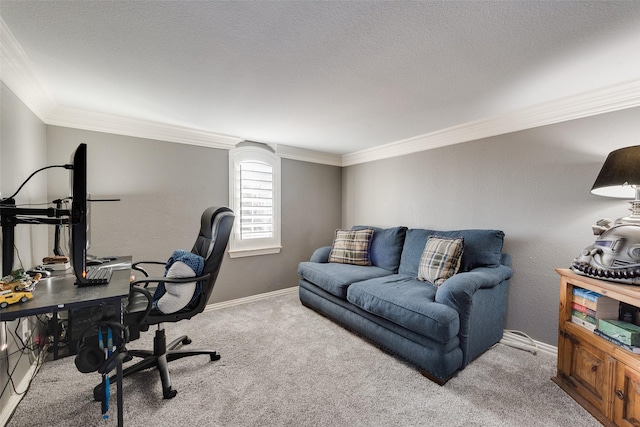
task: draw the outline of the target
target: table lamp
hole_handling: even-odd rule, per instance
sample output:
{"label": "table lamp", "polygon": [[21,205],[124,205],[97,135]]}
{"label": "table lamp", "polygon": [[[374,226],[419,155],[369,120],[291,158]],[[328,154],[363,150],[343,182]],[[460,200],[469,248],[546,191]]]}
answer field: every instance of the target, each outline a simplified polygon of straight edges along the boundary
{"label": "table lamp", "polygon": [[632,146],[612,151],[608,156],[591,190],[591,194],[602,196],[618,198],[633,199],[631,202],[631,215],[617,219],[615,224],[627,224],[640,225],[640,146]]}

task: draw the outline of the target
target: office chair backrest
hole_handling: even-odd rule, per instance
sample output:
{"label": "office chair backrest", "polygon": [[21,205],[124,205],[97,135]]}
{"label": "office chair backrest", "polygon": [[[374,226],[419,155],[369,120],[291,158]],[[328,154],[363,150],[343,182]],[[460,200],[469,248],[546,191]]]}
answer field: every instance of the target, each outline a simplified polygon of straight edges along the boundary
{"label": "office chair backrest", "polygon": [[[210,297],[222,263],[232,228],[235,216],[232,210],[226,207],[210,207],[205,210],[201,217],[201,225],[199,233],[191,252],[201,256],[205,259],[202,275],[209,273],[208,279],[202,283],[202,291],[196,302],[177,312],[168,314],[160,314],[152,312],[146,301],[144,301],[148,311],[139,313],[134,309],[130,311],[126,323],[132,328],[141,327],[141,330],[146,330],[144,326],[168,322],[176,322],[184,319],[188,319],[203,311],[207,304]],[[130,298],[130,306],[132,305]]]}
{"label": "office chair backrest", "polygon": [[201,217],[201,226],[200,231],[191,252],[201,256],[205,259],[203,274],[210,274],[209,278],[203,285],[203,292],[195,309],[193,310],[194,314],[203,310],[207,303],[211,294],[220,269],[231,232],[235,216],[232,210],[226,207],[210,207],[204,211]]}

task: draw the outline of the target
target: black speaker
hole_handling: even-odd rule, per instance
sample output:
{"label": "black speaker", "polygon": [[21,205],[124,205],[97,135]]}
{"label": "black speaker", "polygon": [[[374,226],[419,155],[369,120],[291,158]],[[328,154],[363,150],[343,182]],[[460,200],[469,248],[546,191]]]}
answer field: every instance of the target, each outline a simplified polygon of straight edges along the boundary
{"label": "black speaker", "polygon": [[[78,350],[75,359],[75,363],[78,370],[83,373],[97,372],[101,374],[107,374],[112,370],[127,357],[127,351],[125,345],[128,340],[128,331],[126,327],[118,323],[106,321],[101,321],[92,325],[84,331],[78,345]],[[109,357],[105,358],[105,351],[98,346],[97,342],[90,344],[87,341],[87,337],[91,336],[95,337],[95,333],[99,334],[103,334],[103,342],[107,343],[107,338],[106,333],[109,327],[112,330],[111,333],[116,349]]]}

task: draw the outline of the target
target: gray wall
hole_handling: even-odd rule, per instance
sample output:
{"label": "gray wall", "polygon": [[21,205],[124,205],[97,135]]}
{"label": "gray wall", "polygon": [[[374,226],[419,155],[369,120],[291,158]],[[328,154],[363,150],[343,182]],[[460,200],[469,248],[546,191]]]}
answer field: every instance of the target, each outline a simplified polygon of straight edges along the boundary
{"label": "gray wall", "polygon": [[[67,162],[71,153],[82,141],[88,145],[88,187],[93,199],[118,197],[120,202],[92,203],[92,246],[89,252],[96,255],[131,254],[137,260],[166,260],[174,249],[190,249],[198,232],[200,213],[210,205],[229,205],[228,151],[54,126],[48,126],[47,131],[48,159],[50,163]],[[231,259],[226,255],[211,302],[224,301],[281,289],[297,285],[297,262],[307,259],[316,247],[331,243],[334,230],[341,225],[341,168],[282,159],[282,250],[280,254]],[[49,179],[49,197],[63,197],[68,190],[68,181],[64,179]]]}
{"label": "gray wall", "polygon": [[402,225],[435,229],[494,228],[503,230],[506,234],[504,250],[512,255],[514,274],[509,292],[507,328],[523,331],[537,340],[557,346],[558,278],[554,268],[567,268],[578,253],[593,241],[590,225],[604,216],[613,219],[628,214],[627,201],[592,196],[589,191],[608,153],[617,148],[640,144],[640,108],[631,109],[432,150],[405,156],[346,167],[343,172],[343,227],[361,224],[383,226]]}
{"label": "gray wall", "polygon": [[[46,165],[45,126],[4,84],[0,84],[0,190],[2,198],[11,196],[32,172]],[[34,354],[29,350],[20,353],[16,338],[11,336],[18,326],[18,321],[0,323],[0,408],[5,408],[14,390],[6,373],[11,372],[12,378],[19,392],[24,391],[24,385],[20,385],[33,361]],[[15,257],[15,268],[20,267],[20,260],[25,268],[29,268],[48,253],[47,244],[47,226],[38,226],[18,225],[15,230],[15,246],[20,255]],[[46,183],[48,174],[67,174],[64,170],[43,171],[34,177],[15,198],[18,204],[40,203],[46,201]],[[28,329],[32,329],[31,320],[23,320],[27,323]],[[20,325],[18,331],[22,330]]]}

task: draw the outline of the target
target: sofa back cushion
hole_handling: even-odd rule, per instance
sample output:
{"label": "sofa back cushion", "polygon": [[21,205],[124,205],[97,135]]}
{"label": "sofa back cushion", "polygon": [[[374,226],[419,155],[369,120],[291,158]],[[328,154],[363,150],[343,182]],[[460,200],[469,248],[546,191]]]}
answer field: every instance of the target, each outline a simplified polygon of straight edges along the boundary
{"label": "sofa back cushion", "polygon": [[370,249],[373,233],[373,229],[364,229],[360,230],[336,230],[331,251],[330,250],[328,262],[333,263],[351,264],[355,265],[368,266],[372,265],[370,257]]}
{"label": "sofa back cushion", "polygon": [[486,230],[478,229],[443,231],[439,231],[424,229],[407,229],[398,273],[414,277],[418,276],[420,260],[428,238],[432,235],[450,238],[464,238],[464,249],[459,272],[466,272],[478,267],[495,267],[500,265],[504,234],[501,230]]}
{"label": "sofa back cushion", "polygon": [[370,257],[372,265],[380,267],[397,274],[399,266],[405,238],[407,227],[401,226],[384,229],[376,227],[364,226],[352,226],[352,230],[374,229],[374,231],[370,247]]}

